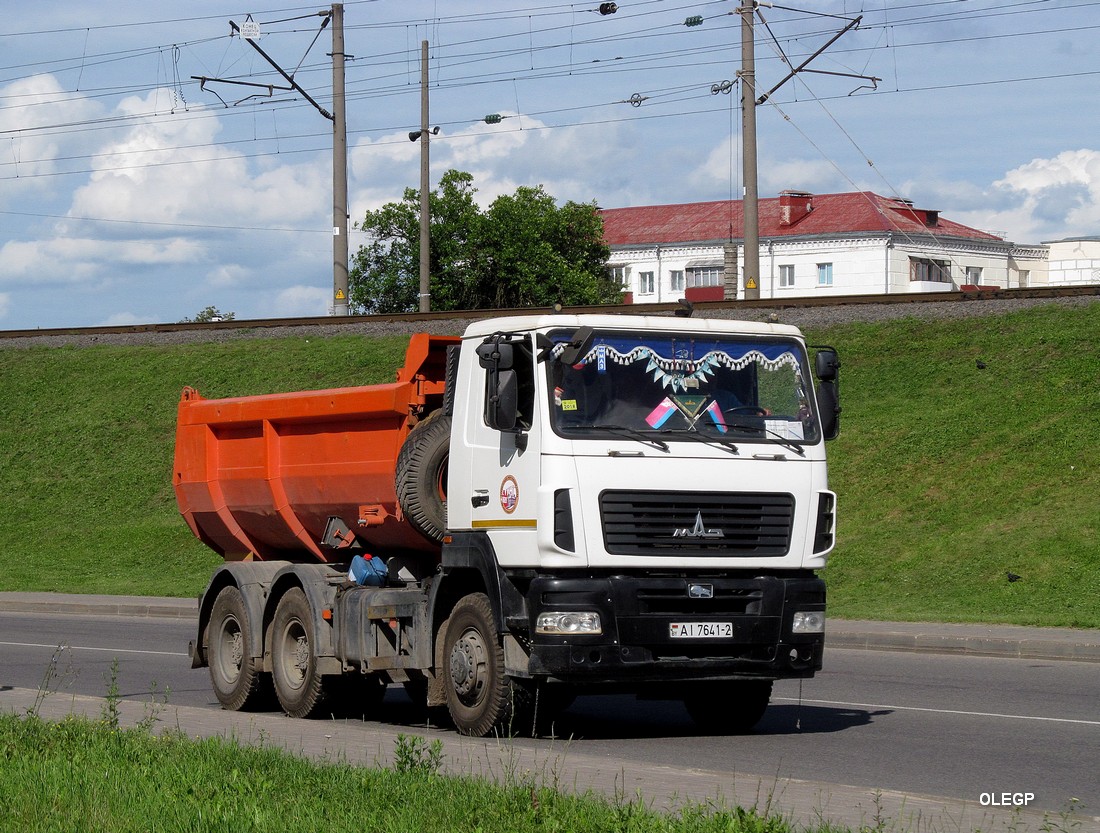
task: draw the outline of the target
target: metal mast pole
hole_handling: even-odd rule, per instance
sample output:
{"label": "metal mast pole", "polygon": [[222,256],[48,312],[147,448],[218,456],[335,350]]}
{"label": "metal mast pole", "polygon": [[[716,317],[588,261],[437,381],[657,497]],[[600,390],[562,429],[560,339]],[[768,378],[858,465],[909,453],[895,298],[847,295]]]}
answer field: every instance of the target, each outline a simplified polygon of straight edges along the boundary
{"label": "metal mast pole", "polygon": [[333,113],[333,270],[334,293],[333,316],[348,315],[349,214],[348,209],[347,145],[345,87],[345,63],[343,17],[343,4],[333,4],[331,8],[332,17]]}
{"label": "metal mast pole", "polygon": [[743,0],[746,4],[739,9],[742,20],[742,67],[740,73],[742,109],[744,198],[743,203],[743,286],[745,300],[754,300],[760,298],[759,281],[759,236],[757,150],[754,38],[754,16],[756,5],[755,0]]}
{"label": "metal mast pole", "polygon": [[420,185],[420,234],[419,265],[419,312],[430,312],[430,220],[429,197],[429,101],[428,78],[428,40],[423,40],[421,46],[421,123],[420,128],[421,156]]}

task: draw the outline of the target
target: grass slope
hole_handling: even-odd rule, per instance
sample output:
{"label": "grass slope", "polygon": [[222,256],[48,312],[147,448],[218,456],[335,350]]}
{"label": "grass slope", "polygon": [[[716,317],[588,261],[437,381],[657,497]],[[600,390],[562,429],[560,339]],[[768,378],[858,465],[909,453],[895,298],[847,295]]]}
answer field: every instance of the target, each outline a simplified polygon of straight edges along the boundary
{"label": "grass slope", "polygon": [[364,341],[350,336],[321,339],[260,340],[171,347],[108,347],[0,351],[0,589],[170,596],[197,595],[221,559],[197,541],[179,515],[171,485],[176,408],[182,388],[190,384],[209,398],[392,381],[404,355],[405,338]]}
{"label": "grass slope", "polygon": [[814,335],[834,340],[842,351],[843,434],[831,448],[831,481],[840,495],[838,548],[826,573],[833,615],[888,619],[1000,622],[1035,625],[1100,627],[1100,501],[1100,475],[1093,418],[1100,410],[1100,303],[1077,308],[1046,306],[1010,315],[960,321],[905,321],[871,325],[853,325]]}
{"label": "grass slope", "polygon": [[[813,343],[832,343],[842,352],[842,436],[830,446],[832,487],[840,494],[838,547],[826,572],[832,615],[863,618],[960,621],[1100,627],[1099,471],[1091,417],[1100,411],[1100,303],[1081,307],[1044,306],[1016,314],[958,321],[916,320],[848,325],[807,333]],[[405,339],[328,338],[246,341],[178,347],[99,347],[83,349],[0,350],[0,589],[187,596],[200,592],[218,559],[195,541],[178,515],[170,486],[175,407],[181,388],[189,383],[211,397],[389,381],[401,361]]]}

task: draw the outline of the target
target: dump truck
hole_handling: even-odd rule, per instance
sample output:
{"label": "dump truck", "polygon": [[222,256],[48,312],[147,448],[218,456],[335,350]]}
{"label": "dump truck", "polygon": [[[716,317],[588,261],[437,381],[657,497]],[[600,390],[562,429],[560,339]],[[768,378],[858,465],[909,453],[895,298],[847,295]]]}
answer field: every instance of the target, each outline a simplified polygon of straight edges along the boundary
{"label": "dump truck", "polygon": [[393,683],[471,736],[536,729],[580,694],[620,693],[682,701],[695,721],[710,733],[744,732],[756,724],[768,706],[774,680],[812,677],[822,666],[827,591],[818,573],[835,544],[836,494],[828,488],[825,444],[839,429],[838,356],[831,347],[809,348],[797,328],[780,324],[672,316],[544,314],[472,322],[461,337],[415,334],[394,383],[212,400],[187,387],[179,402],[173,485],[182,515],[198,539],[224,557],[199,601],[198,633],[189,648],[193,667],[208,667],[214,693],[225,709],[249,709],[274,700],[292,717],[327,715],[340,704],[371,714]]}

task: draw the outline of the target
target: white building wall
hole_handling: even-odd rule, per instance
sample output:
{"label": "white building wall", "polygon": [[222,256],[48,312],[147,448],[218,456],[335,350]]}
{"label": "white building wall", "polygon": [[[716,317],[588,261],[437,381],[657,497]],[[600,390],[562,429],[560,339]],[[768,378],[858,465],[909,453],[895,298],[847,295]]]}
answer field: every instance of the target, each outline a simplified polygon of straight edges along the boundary
{"label": "white building wall", "polygon": [[[761,242],[759,292],[761,299],[951,291],[970,283],[1004,288],[1020,286],[1025,278],[1029,286],[1045,285],[1048,279],[1046,246],[1015,247],[1008,243],[898,239],[898,236],[804,240],[774,239]],[[675,244],[614,250],[607,265],[625,267],[627,286],[635,304],[673,302],[685,296],[684,290],[671,288],[672,272],[684,272],[686,288],[690,264],[704,262],[720,264],[723,258],[723,244]],[[1100,283],[1100,239],[1051,244],[1049,283]],[[911,281],[911,262],[911,258],[949,262],[950,281]],[[832,264],[832,285],[819,284],[819,264]],[[655,281],[652,293],[640,284],[640,275],[652,271]],[[782,285],[783,266],[793,268],[794,285]],[[967,277],[968,266],[982,271],[976,280]],[[1055,261],[1055,249],[1066,254],[1063,259]],[[738,279],[738,298],[743,297],[744,288]],[[743,265],[743,251],[738,250],[738,263]]]}
{"label": "white building wall", "polygon": [[1048,243],[1049,251],[1049,266],[1048,279],[1050,285],[1073,285],[1100,284],[1100,239],[1070,239]]}
{"label": "white building wall", "polygon": [[[787,298],[858,294],[876,294],[883,291],[884,259],[883,255],[885,240],[833,240],[812,241],[770,241],[761,247],[760,263],[761,271],[760,298]],[[832,285],[819,283],[819,265],[831,264]],[[784,265],[793,268],[794,286],[782,286],[781,277]]]}

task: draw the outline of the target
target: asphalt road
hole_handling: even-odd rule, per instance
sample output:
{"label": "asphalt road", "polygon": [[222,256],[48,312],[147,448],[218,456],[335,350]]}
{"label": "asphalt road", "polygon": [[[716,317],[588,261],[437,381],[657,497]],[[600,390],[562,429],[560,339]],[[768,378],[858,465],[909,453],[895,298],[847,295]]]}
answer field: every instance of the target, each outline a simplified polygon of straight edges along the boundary
{"label": "asphalt road", "polygon": [[[710,737],[698,730],[679,703],[637,701],[627,697],[581,697],[556,725],[557,736],[568,738],[569,753],[620,763],[624,768],[660,763],[675,787],[676,772],[702,769],[728,774],[732,780],[748,772],[779,783],[793,779],[979,802],[990,794],[1033,793],[1028,810],[1058,814],[1078,799],[1087,817],[1100,814],[1100,667],[1092,663],[831,649],[826,654],[825,671],[813,680],[778,682],[770,709],[754,734],[742,737]],[[0,613],[0,689],[50,689],[54,698],[75,694],[103,697],[114,686],[121,698],[143,702],[166,699],[170,705],[220,710],[211,693],[206,670],[192,670],[185,649],[194,627],[187,620]],[[397,686],[389,691],[379,722],[390,729],[423,728],[422,719]],[[537,751],[561,746],[562,740],[520,738],[513,743]],[[295,722],[296,732],[332,732],[330,722]]]}

